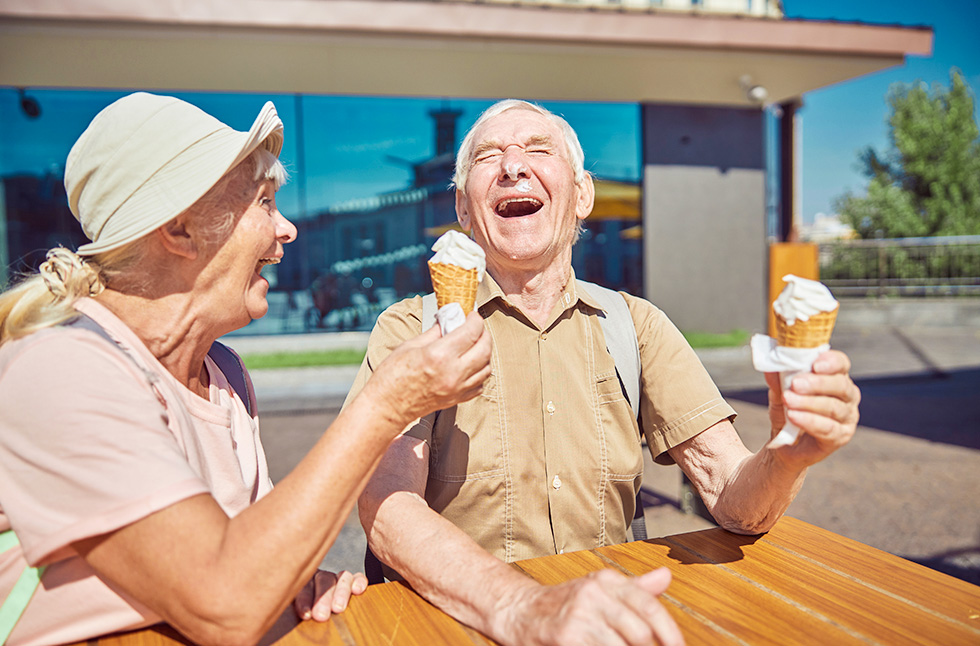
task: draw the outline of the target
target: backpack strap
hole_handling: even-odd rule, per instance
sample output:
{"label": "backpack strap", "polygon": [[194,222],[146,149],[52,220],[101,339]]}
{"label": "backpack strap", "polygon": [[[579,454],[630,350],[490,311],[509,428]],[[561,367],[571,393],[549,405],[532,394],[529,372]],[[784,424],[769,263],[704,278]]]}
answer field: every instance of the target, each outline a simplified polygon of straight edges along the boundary
{"label": "backpack strap", "polygon": [[93,332],[104,339],[130,359],[137,368],[143,373],[160,402],[165,403],[163,396],[158,390],[156,383],[159,379],[159,376],[150,371],[144,366],[97,322],[86,314],[80,314],[75,318],[70,320],[62,324],[63,326],[84,329]]}
{"label": "backpack strap", "polygon": [[634,417],[639,418],[640,364],[639,346],[634,323],[625,300],[619,292],[581,280],[577,280],[577,286],[597,300],[604,311],[600,313],[600,323],[604,334],[607,350],[613,358],[624,393],[634,413]]}
{"label": "backpack strap", "polygon": [[[208,355],[225,376],[234,391],[238,393],[249,415],[254,417],[256,413],[254,403],[251,398],[247,384],[245,368],[237,354],[227,346],[215,340],[209,350]],[[131,359],[147,377],[148,381],[154,388],[158,377],[144,367],[127,351],[100,325],[93,318],[81,313],[79,316],[65,323],[65,326],[85,329],[93,332],[105,339]]]}
{"label": "backpack strap", "polygon": [[[633,320],[624,297],[616,291],[578,279],[577,286],[598,301],[603,310],[600,314],[600,322],[609,354],[613,357],[618,377],[625,396],[633,411],[635,417],[639,419],[640,407],[640,360],[638,340]],[[634,517],[631,523],[633,540],[647,540],[644,510],[639,490],[636,495]]]}
{"label": "backpack strap", "polygon": [[[0,644],[4,644],[25,610],[39,585],[45,566],[37,567],[27,566],[21,573],[7,597],[0,606]],[[13,530],[8,530],[0,533],[0,554],[20,544]]]}
{"label": "backpack strap", "polygon": [[422,311],[421,316],[422,328],[421,332],[425,332],[436,323],[437,301],[435,293],[430,293],[422,296]]}
{"label": "backpack strap", "polygon": [[208,355],[224,375],[227,380],[244,404],[249,415],[255,418],[256,412],[249,390],[244,366],[238,355],[231,348],[215,340],[209,351]]}

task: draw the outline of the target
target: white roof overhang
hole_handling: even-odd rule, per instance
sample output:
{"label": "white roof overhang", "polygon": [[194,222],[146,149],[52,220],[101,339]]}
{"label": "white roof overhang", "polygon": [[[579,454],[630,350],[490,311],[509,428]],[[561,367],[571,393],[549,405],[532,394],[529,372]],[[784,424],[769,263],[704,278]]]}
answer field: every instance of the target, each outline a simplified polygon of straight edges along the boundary
{"label": "white roof overhang", "polygon": [[667,12],[619,12],[513,5],[381,0],[0,0],[0,85],[24,87],[144,88],[148,89],[406,96],[517,97],[538,100],[631,101],[718,105],[750,105],[738,80],[747,75],[768,90],[769,101],[780,102],[831,84],[901,64],[907,55],[930,56],[933,36],[930,28]]}

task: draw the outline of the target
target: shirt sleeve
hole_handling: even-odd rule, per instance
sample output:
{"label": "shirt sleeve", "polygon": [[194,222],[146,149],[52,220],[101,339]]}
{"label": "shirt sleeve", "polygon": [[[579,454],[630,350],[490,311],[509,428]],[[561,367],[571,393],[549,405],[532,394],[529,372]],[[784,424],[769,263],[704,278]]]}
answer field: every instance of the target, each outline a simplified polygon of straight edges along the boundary
{"label": "shirt sleeve", "polygon": [[[379,316],[369,338],[367,352],[344,403],[344,407],[348,406],[364,387],[378,366],[402,343],[419,335],[422,331],[421,317],[422,307],[422,297],[416,296],[399,302],[389,307]],[[431,436],[434,413],[411,424],[404,434],[428,442]]]}
{"label": "shirt sleeve", "polygon": [[29,563],[51,562],[72,554],[71,542],[119,529],[187,497],[208,491],[207,486],[192,470],[168,424],[168,411],[143,373],[128,356],[91,332],[54,328],[6,345],[0,355],[0,499],[4,513],[19,537]]}
{"label": "shirt sleeve", "polygon": [[695,352],[680,332],[662,311],[646,300],[628,295],[626,297],[637,331],[641,362],[641,423],[652,455],[658,464],[671,464],[675,461],[665,451],[691,438],[724,419],[734,419],[736,413],[723,398]]}

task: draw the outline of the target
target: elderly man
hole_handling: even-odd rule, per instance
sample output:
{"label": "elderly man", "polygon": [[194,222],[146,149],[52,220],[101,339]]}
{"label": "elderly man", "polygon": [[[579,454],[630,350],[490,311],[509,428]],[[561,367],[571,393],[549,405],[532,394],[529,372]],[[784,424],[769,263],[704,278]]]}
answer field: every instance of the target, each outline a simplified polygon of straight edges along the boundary
{"label": "elderly man", "polygon": [[[419,420],[391,445],[358,504],[371,549],[387,564],[389,577],[400,576],[438,607],[503,644],[615,644],[682,643],[677,627],[657,598],[669,584],[669,573],[662,569],[631,580],[608,570],[558,586],[541,586],[508,566],[505,562],[625,542],[642,473],[641,432],[658,463],[677,463],[692,482],[717,522],[732,532],[765,533],[783,513],[799,489],[808,466],[823,459],[850,439],[857,425],[859,392],[848,376],[849,359],[838,351],[823,354],[810,374],[795,379],[789,392],[780,393],[778,380],[769,375],[771,425],[778,430],[786,416],[807,432],[795,446],[751,454],[740,440],[731,421],[734,416],[688,344],[661,311],[645,300],[623,294],[637,333],[642,370],[639,424],[623,394],[612,356],[606,350],[598,302],[575,282],[570,255],[581,224],[593,208],[594,190],[576,134],[564,120],[531,103],[509,100],[491,106],[477,121],[460,146],[455,179],[458,222],[486,252],[488,275],[477,292],[477,307],[493,340],[492,374],[478,398]],[[421,332],[421,298],[396,303],[378,319],[354,392],[397,344]]]}

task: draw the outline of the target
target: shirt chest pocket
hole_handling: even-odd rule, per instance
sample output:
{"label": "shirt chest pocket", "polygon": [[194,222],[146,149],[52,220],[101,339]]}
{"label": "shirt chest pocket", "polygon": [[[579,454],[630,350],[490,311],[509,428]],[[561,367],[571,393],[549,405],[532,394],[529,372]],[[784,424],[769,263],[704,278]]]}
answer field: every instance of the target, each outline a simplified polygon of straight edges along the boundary
{"label": "shirt chest pocket", "polygon": [[501,476],[505,473],[504,455],[501,428],[501,413],[495,379],[492,374],[485,383],[482,394],[470,401],[440,412],[436,418],[430,445],[429,478],[445,482],[458,482]]}
{"label": "shirt chest pocket", "polygon": [[639,429],[632,409],[624,394],[620,380],[615,370],[599,373],[596,377],[596,387],[599,416],[606,452],[609,477],[613,479],[631,479],[643,473],[643,465]]}

